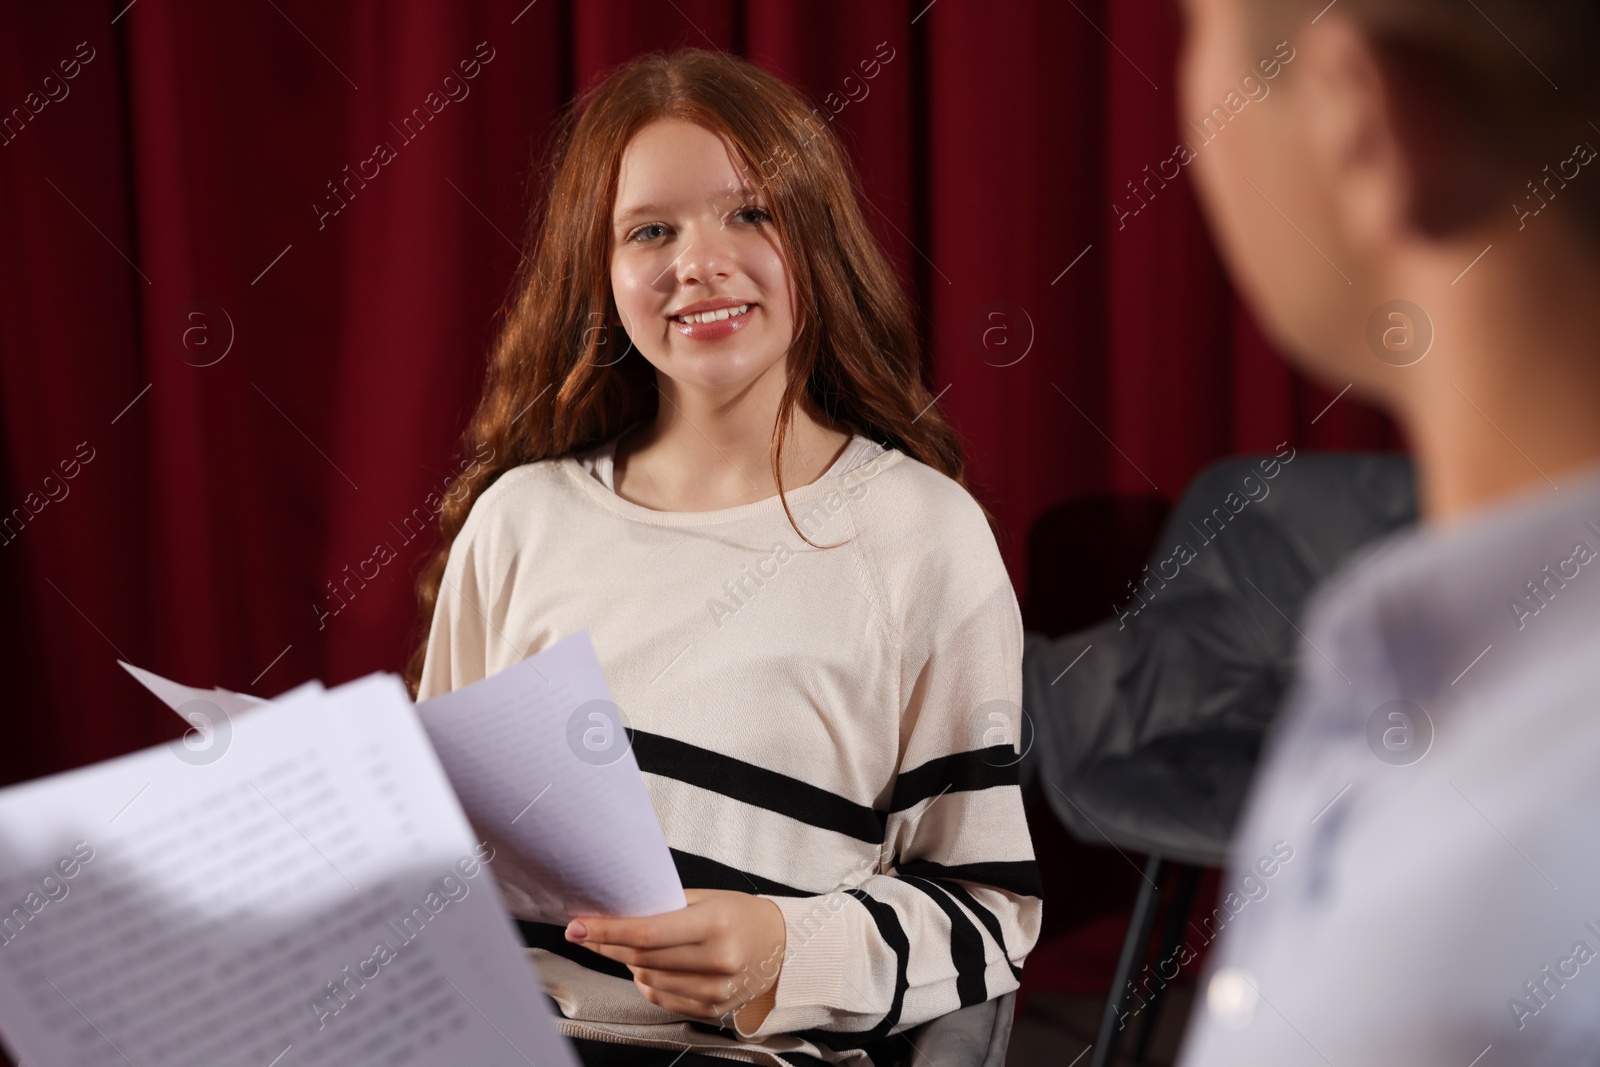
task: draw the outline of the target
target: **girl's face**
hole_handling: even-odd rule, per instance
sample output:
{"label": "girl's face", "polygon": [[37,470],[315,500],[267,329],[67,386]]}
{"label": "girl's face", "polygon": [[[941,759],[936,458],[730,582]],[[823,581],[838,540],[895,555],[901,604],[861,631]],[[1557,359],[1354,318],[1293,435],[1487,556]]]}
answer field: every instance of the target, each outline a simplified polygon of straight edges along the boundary
{"label": "girl's face", "polygon": [[[732,395],[775,368],[780,375],[793,337],[793,293],[783,251],[760,194],[741,181],[729,146],[715,133],[685,120],[663,119],[641,128],[626,147],[621,161],[613,219],[610,273],[614,302],[630,339],[657,371],[678,384]],[[719,310],[727,319],[703,323],[687,321],[682,316],[704,306]]]}

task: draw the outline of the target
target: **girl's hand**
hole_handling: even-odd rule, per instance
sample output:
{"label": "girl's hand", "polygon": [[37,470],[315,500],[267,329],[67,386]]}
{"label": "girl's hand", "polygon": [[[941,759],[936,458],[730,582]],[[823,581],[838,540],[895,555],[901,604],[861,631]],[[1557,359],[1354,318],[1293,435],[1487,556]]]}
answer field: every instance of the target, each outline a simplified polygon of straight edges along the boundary
{"label": "girl's hand", "polygon": [[711,1019],[732,1015],[735,1028],[742,1034],[755,1030],[772,1010],[786,946],[784,915],[774,902],[746,893],[720,890],[685,889],[686,908],[645,918],[575,917],[566,928],[567,939],[627,965],[646,1000],[667,1010],[692,1017]]}

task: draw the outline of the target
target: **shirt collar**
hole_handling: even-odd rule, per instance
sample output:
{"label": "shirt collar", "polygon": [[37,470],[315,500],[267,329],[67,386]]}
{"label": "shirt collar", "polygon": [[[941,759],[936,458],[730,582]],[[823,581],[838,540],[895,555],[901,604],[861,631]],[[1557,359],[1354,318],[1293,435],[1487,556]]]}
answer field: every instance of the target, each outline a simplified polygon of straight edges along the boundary
{"label": "shirt collar", "polygon": [[1592,640],[1600,628],[1600,467],[1599,463],[1563,477],[1560,489],[1541,488],[1504,497],[1446,526],[1416,526],[1373,545],[1312,599],[1306,637],[1313,648],[1302,655],[1303,669],[1321,684],[1360,689],[1375,685],[1381,690],[1368,696],[1426,700],[1466,690],[1467,682],[1493,678],[1515,663],[1560,653],[1575,641]]}

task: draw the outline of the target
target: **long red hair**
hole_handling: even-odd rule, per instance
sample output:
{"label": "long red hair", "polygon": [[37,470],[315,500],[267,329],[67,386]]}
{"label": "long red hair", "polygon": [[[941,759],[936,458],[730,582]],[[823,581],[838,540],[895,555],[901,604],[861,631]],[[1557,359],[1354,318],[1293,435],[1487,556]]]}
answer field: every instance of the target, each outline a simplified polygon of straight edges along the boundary
{"label": "long red hair", "polygon": [[528,222],[527,248],[489,359],[483,394],[464,436],[465,451],[479,458],[451,483],[439,515],[440,544],[418,576],[419,632],[403,678],[414,697],[420,680],[427,637],[450,547],[478,495],[510,468],[595,447],[656,412],[658,396],[654,366],[630,348],[610,292],[611,220],[621,157],[636,130],[660,118],[686,119],[727,138],[748,181],[759,185],[785,253],[797,297],[797,332],[788,354],[786,384],[773,434],[773,472],[782,498],[781,454],[796,403],[805,403],[821,422],[895,448],[963,484],[963,448],[922,380],[920,352],[909,301],[863,218],[855,197],[855,170],[833,130],[793,88],[749,62],[720,52],[686,48],[672,54],[646,54],[619,68],[571,103],[560,119],[539,207]]}

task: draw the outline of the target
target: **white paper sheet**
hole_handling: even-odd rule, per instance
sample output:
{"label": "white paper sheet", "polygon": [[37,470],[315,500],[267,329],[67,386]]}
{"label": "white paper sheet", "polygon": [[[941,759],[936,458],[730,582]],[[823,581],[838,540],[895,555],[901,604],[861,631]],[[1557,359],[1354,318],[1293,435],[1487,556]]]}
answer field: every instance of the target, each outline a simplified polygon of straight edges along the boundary
{"label": "white paper sheet", "polygon": [[548,1006],[488,869],[474,862],[477,843],[397,677],[377,674],[327,692],[303,689],[234,717],[220,755],[201,764],[184,758],[177,742],[0,791],[0,1032],[23,1064],[82,1067],[300,1067],[444,1064],[578,1067],[570,1046],[554,1031]]}
{"label": "white paper sheet", "polygon": [[586,628],[494,675],[417,704],[419,716],[470,818],[486,839],[506,844],[494,867],[514,913],[523,918],[561,924],[580,914],[648,916],[687,906],[679,878]]}
{"label": "white paper sheet", "polygon": [[[415,705],[419,716],[451,782],[480,835],[496,849],[493,869],[512,912],[520,918],[559,924],[581,914],[645,916],[686,907],[686,897],[586,628],[497,674]],[[188,701],[211,701],[230,719],[257,698],[184,686],[123,663],[132,675],[197,728],[185,740],[203,760],[229,725],[200,722],[212,712]],[[307,683],[281,700],[317,684]]]}

